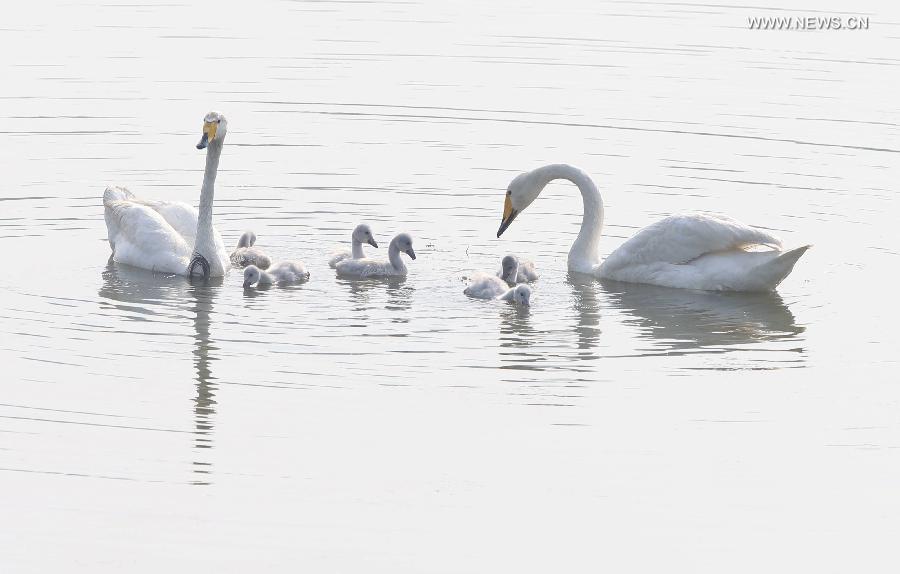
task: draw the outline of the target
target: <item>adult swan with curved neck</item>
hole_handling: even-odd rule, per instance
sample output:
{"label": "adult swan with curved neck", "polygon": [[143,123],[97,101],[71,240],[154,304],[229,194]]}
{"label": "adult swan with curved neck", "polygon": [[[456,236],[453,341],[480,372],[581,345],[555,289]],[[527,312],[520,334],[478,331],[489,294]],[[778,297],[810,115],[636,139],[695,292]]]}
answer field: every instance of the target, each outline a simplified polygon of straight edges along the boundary
{"label": "adult swan with curved neck", "polygon": [[212,212],[215,178],[227,128],[226,118],[217,112],[211,112],[204,117],[203,133],[197,149],[206,149],[206,167],[201,191],[199,211],[186,203],[141,199],[122,187],[108,187],[104,194],[104,213],[114,262],[154,271],[185,276],[200,275],[206,278],[223,276],[228,266],[228,255],[221,237],[212,224]]}
{"label": "adult swan with curved neck", "polygon": [[[643,229],[624,243],[600,263],[598,248],[603,222],[603,204],[599,191],[589,176],[581,170],[565,164],[552,164],[518,175],[508,186],[502,221],[497,236],[502,235],[516,217],[534,201],[549,182],[558,179],[569,180],[577,186],[583,198],[583,217],[580,231],[568,254],[568,269],[573,272],[593,275],[597,278],[678,288],[723,291],[772,291],[789,274],[809,245],[786,251],[782,250],[780,240],[769,233],[746,225],[723,215],[700,213],[688,213],[669,216]],[[768,249],[756,250],[759,245]]]}

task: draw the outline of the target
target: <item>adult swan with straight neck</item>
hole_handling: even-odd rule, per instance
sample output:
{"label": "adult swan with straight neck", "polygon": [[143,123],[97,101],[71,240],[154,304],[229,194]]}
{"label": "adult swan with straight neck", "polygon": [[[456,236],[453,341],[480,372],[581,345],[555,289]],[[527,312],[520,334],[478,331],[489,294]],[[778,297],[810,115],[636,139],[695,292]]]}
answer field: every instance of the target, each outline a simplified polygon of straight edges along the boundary
{"label": "adult swan with straight neck", "polygon": [[[603,203],[597,187],[586,173],[570,165],[552,164],[518,175],[508,186],[502,220],[497,236],[501,236],[519,214],[534,201],[549,182],[558,179],[570,180],[581,192],[584,207],[581,228],[568,254],[568,269],[573,272],[593,275],[598,278],[668,287],[720,291],[772,291],[791,272],[795,263],[810,245],[783,252],[781,241],[770,233],[746,225],[723,215],[700,213],[688,213],[669,216],[643,229],[624,243],[600,263],[598,247],[603,223]],[[761,246],[768,249],[755,250]]]}
{"label": "adult swan with straight neck", "polygon": [[228,268],[228,255],[221,237],[212,224],[212,212],[215,178],[227,128],[225,116],[211,111],[204,119],[202,137],[196,148],[206,150],[206,167],[201,191],[199,211],[186,203],[141,199],[122,187],[108,187],[104,194],[104,211],[112,257],[115,262],[154,271],[185,276],[199,275],[205,278],[223,276]]}

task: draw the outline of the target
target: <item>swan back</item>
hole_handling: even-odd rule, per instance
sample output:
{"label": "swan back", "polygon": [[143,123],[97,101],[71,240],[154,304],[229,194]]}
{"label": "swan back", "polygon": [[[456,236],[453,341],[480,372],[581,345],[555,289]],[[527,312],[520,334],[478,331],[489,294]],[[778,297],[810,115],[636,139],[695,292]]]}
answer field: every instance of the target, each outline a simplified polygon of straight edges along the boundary
{"label": "swan back", "polygon": [[522,283],[535,281],[540,278],[536,270],[533,262],[529,261],[520,261],[517,273],[517,277],[516,279],[517,283]]}
{"label": "swan back", "polygon": [[282,261],[273,264],[265,273],[273,277],[275,281],[286,283],[294,283],[308,280],[310,276],[309,272],[306,268],[304,263],[300,261]]}
{"label": "swan back", "polygon": [[510,289],[504,280],[497,276],[479,272],[474,274],[471,278],[470,282],[464,290],[464,294],[470,297],[482,299],[495,299],[505,294]]}
{"label": "swan back", "polygon": [[686,264],[708,253],[741,249],[756,245],[764,245],[776,248],[781,248],[781,239],[763,230],[751,227],[724,215],[707,213],[683,213],[669,216],[642,229],[608,256],[601,266],[604,273],[608,274],[635,264],[666,263],[677,265]]}
{"label": "swan back", "polygon": [[244,268],[250,265],[254,265],[261,269],[268,269],[271,265],[271,259],[266,253],[259,248],[255,247],[243,247],[235,250],[230,256],[230,261],[232,266],[238,269]]}
{"label": "swan back", "polygon": [[[766,231],[748,226],[724,215],[701,213],[689,213],[669,216],[643,229],[613,252],[596,270],[596,275],[601,278],[671,287],[706,290],[757,291],[773,290],[789,273],[806,248],[785,253],[781,251],[781,240]],[[754,246],[764,246],[772,248],[764,251],[747,251]]]}

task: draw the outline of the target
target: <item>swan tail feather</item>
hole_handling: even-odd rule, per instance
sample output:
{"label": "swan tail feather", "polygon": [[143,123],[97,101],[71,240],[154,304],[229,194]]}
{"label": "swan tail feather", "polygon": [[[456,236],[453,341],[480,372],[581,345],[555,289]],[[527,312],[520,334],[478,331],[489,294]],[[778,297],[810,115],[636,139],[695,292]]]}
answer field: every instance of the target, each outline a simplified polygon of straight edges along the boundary
{"label": "swan tail feather", "polygon": [[335,269],[338,263],[351,258],[350,253],[348,252],[339,252],[334,254],[333,254],[328,263],[330,268]]}
{"label": "swan tail feather", "polygon": [[800,258],[812,245],[806,245],[785,252],[774,258],[760,265],[754,270],[754,274],[758,277],[768,290],[774,290],[792,271],[795,264]]}
{"label": "swan tail feather", "polygon": [[135,196],[125,187],[117,186],[107,186],[104,192],[103,201],[105,207],[116,201],[134,199]]}

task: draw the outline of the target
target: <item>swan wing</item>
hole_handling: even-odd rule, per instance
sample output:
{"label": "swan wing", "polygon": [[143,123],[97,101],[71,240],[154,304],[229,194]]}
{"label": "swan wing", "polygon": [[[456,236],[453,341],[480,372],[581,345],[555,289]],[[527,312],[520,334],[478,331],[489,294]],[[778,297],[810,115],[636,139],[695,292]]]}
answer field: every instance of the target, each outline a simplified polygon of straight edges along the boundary
{"label": "swan wing", "polygon": [[118,186],[109,186],[104,193],[104,206],[106,207],[114,203],[121,205],[121,202],[127,202],[135,206],[139,205],[147,207],[157,212],[189,245],[193,245],[196,234],[198,218],[198,213],[197,209],[186,203],[178,201],[169,201],[146,199],[137,197],[126,188]]}
{"label": "swan wing", "polygon": [[192,248],[175,228],[155,209],[139,201],[135,201],[129,193],[117,193],[114,189],[114,193],[104,193],[104,214],[114,261],[154,271],[179,274],[185,274]]}
{"label": "swan wing", "polygon": [[[645,228],[613,252],[594,272],[601,278],[671,287],[707,290],[743,291],[769,291],[774,289],[791,271],[808,246],[784,252],[780,240],[769,232],[748,226],[726,216],[698,213],[671,216]],[[761,251],[747,249],[756,246],[767,246],[772,249]]]}
{"label": "swan wing", "polygon": [[[166,221],[184,240],[187,245],[193,250],[196,244],[199,213],[196,208],[186,203],[177,201],[142,200],[138,200],[160,214]],[[218,230],[213,226],[213,238],[215,254],[223,271],[230,266],[230,257],[224,242]],[[268,259],[262,252],[261,263],[265,262],[263,258]],[[258,265],[262,270],[268,266]]]}
{"label": "swan wing", "polygon": [[173,201],[162,201],[144,200],[145,204],[158,212],[177,233],[182,236],[187,244],[193,246],[196,240],[196,236],[198,217],[198,212],[196,208],[183,202]]}
{"label": "swan wing", "polygon": [[735,250],[743,250],[754,245],[767,245],[779,250],[782,242],[775,236],[763,230],[751,227],[724,215],[701,213],[688,213],[669,216],[643,229],[610,254],[600,267],[601,275],[609,275],[629,266],[662,263],[684,265],[708,253]]}

